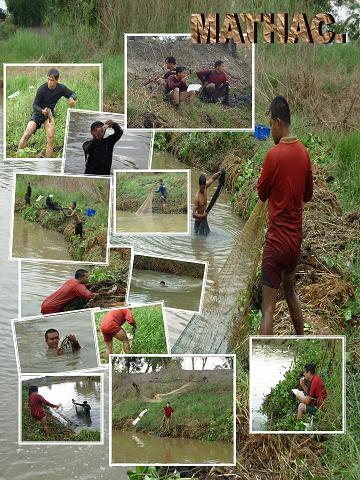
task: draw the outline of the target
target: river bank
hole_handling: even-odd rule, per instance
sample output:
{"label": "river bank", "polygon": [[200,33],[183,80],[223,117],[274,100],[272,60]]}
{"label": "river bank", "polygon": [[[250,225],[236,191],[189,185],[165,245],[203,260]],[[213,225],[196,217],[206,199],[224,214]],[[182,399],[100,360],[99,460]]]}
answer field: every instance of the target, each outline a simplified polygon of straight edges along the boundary
{"label": "river bank", "polygon": [[[74,224],[71,219],[67,219],[61,211],[48,210],[42,203],[38,202],[31,205],[24,205],[23,194],[22,188],[16,191],[14,212],[15,210],[15,215],[20,214],[24,221],[39,225],[45,229],[55,231],[59,233],[63,236],[69,255],[65,260],[70,258],[78,261],[101,262],[105,262],[106,258],[108,204],[102,200],[96,199],[92,199],[92,205],[97,211],[95,218],[86,216],[82,213],[86,210],[86,204],[82,202],[77,204],[77,209],[83,222],[84,238],[74,234]],[[48,194],[48,189],[40,187],[36,187],[36,196],[41,195],[45,198]],[[55,197],[61,199],[62,195],[58,191],[53,189],[55,193]],[[14,232],[14,238],[18,240],[18,246],[21,251],[21,241],[16,238],[16,229]],[[34,251],[32,256],[39,257],[38,253]],[[59,255],[55,256],[48,259],[59,259]],[[69,206],[72,200],[68,199]],[[29,181],[33,181],[32,176]],[[62,202],[65,206],[67,202]]]}

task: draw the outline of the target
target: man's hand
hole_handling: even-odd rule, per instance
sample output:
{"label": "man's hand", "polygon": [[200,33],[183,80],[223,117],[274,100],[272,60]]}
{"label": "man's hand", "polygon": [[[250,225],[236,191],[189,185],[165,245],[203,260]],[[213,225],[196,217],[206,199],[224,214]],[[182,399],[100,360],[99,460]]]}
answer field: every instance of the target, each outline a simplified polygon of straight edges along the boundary
{"label": "man's hand", "polygon": [[68,339],[73,342],[77,341],[76,337],[74,336],[76,335],[71,334],[69,336],[68,334]]}
{"label": "man's hand", "polygon": [[44,116],[48,116],[48,108],[47,107],[41,110],[41,111]]}
{"label": "man's hand", "polygon": [[70,97],[68,100],[68,104],[70,107],[74,107],[76,104],[76,100],[74,98]]}
{"label": "man's hand", "polygon": [[61,408],[62,404],[60,403],[56,405],[55,408],[56,409],[57,409]]}
{"label": "man's hand", "polygon": [[300,385],[303,389],[306,388],[306,383],[304,378],[301,378],[299,384],[300,382]]}
{"label": "man's hand", "polygon": [[113,127],[114,121],[112,120],[108,120],[105,122],[105,126],[106,125],[111,128]]}
{"label": "man's hand", "polygon": [[205,219],[206,219],[208,214],[206,211],[202,214],[202,218]]}

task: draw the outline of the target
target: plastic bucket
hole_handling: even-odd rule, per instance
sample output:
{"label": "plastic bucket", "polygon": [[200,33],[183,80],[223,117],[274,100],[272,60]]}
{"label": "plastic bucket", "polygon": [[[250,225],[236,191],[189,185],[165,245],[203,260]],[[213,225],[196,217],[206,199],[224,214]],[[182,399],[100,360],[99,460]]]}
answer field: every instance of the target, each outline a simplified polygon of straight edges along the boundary
{"label": "plastic bucket", "polygon": [[270,128],[264,125],[257,124],[259,125],[255,125],[255,129],[254,136],[257,140],[266,140],[269,138],[270,134]]}
{"label": "plastic bucket", "polygon": [[91,217],[95,215],[96,214],[96,210],[89,208],[86,211],[86,215],[89,217]]}

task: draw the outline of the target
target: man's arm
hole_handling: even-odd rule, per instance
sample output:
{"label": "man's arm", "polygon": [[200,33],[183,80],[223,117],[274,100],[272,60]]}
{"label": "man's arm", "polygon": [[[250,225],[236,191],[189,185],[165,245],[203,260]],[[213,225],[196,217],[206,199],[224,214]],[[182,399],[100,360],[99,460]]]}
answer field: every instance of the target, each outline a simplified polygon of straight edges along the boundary
{"label": "man's arm", "polygon": [[206,183],[206,188],[208,188],[218,179],[221,174],[221,171],[218,172],[211,176],[210,178]]}
{"label": "man's arm", "polygon": [[118,123],[112,121],[111,119],[104,123],[109,126],[108,127],[113,129],[114,133],[108,136],[107,139],[108,142],[114,144],[120,139],[123,134],[123,130],[122,129]]}
{"label": "man's arm", "polygon": [[170,76],[167,81],[168,87],[170,91],[175,89],[176,88],[180,88],[182,84],[186,83],[185,82],[177,80],[178,79],[174,76]]}
{"label": "man's arm", "polygon": [[81,349],[81,346],[78,341],[75,335],[70,334],[69,336],[68,334],[68,338],[72,343],[72,347],[73,351],[77,351]]}
{"label": "man's arm", "polygon": [[91,292],[85,285],[81,284],[78,284],[75,289],[75,293],[79,296],[87,300],[89,300],[93,298],[98,295],[98,294]]}
{"label": "man's arm", "polygon": [[58,408],[59,405],[55,404],[53,404],[45,399],[40,395],[39,394],[39,399],[41,402],[43,404],[53,408]]}
{"label": "man's arm", "polygon": [[70,107],[75,106],[77,98],[77,94],[73,91],[72,91],[67,87],[64,84],[63,87],[62,96],[63,96],[68,99],[68,103]]}
{"label": "man's arm", "polygon": [[200,71],[196,72],[196,74],[200,81],[204,83],[209,75],[211,71],[212,70],[203,70],[205,71]]}
{"label": "man's arm", "polygon": [[313,176],[311,164],[310,159],[309,160],[309,167],[305,183],[305,189],[303,197],[303,201],[308,203],[311,199],[313,194]]}
{"label": "man's arm", "polygon": [[272,161],[268,151],[261,171],[261,173],[257,183],[257,187],[258,195],[261,201],[264,202],[268,199],[270,195],[273,171]]}

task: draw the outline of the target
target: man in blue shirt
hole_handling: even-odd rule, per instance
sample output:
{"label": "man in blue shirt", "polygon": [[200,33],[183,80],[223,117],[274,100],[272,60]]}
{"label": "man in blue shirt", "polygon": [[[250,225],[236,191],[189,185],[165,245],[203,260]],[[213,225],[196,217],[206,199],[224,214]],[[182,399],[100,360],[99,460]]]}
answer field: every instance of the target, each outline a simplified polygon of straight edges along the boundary
{"label": "man in blue shirt", "polygon": [[154,190],[155,193],[160,193],[160,206],[162,210],[164,210],[166,202],[168,192],[167,191],[165,183],[164,184],[163,179],[160,179],[159,183],[159,187],[158,190]]}

